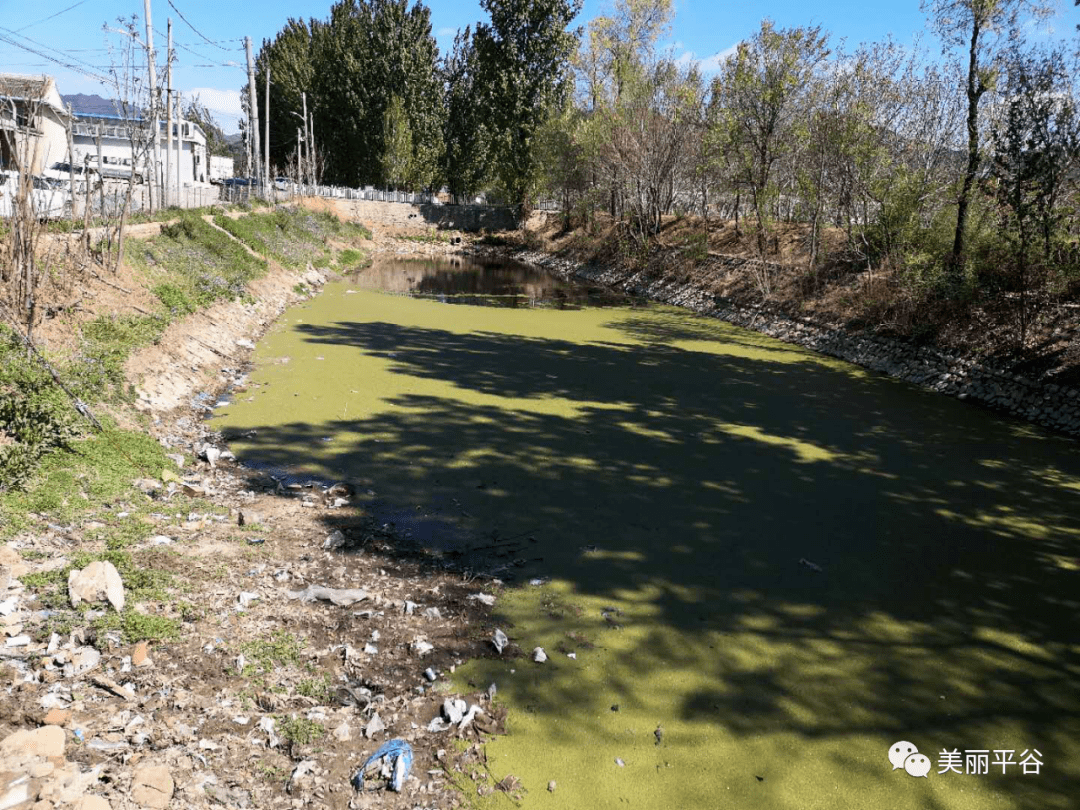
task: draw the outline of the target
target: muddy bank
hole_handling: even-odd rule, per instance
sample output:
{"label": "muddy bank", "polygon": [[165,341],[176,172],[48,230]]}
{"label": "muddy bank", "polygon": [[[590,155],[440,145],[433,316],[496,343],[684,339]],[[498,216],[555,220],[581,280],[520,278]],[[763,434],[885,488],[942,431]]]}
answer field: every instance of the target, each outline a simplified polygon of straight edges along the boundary
{"label": "muddy bank", "polygon": [[[959,351],[947,352],[881,336],[855,332],[805,318],[795,318],[763,306],[756,306],[715,295],[690,279],[654,269],[636,271],[625,268],[592,266],[538,251],[519,250],[512,252],[514,259],[540,266],[563,278],[574,278],[706,315],[832,356],[959,399],[973,402],[1069,435],[1080,436],[1080,390],[1045,380],[1038,380],[989,367],[977,358]],[[477,250],[496,252],[485,247]]]}

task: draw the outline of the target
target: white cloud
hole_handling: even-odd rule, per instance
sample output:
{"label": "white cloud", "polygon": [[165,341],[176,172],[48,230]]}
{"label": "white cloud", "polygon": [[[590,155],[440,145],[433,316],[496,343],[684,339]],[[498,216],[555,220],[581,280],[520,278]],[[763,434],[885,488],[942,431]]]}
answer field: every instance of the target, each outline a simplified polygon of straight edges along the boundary
{"label": "white cloud", "polygon": [[444,27],[438,29],[435,33],[436,38],[449,38],[454,37],[457,33],[457,29],[449,27]]}
{"label": "white cloud", "polygon": [[202,87],[204,88],[192,88],[184,92],[185,101],[198,97],[201,104],[208,108],[226,133],[238,130],[238,121],[243,115],[239,90],[226,90]]}
{"label": "white cloud", "polygon": [[675,60],[676,64],[680,67],[686,67],[694,63],[703,74],[710,74],[718,72],[727,58],[735,54],[739,48],[737,43],[709,57],[699,59],[694,51],[686,51]]}

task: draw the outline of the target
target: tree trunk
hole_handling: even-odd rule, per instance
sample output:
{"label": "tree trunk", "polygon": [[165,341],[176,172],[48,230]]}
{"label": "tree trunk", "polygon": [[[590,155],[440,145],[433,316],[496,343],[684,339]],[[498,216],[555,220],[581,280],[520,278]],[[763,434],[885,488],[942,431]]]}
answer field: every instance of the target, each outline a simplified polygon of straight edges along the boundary
{"label": "tree trunk", "polygon": [[969,51],[969,66],[966,93],[968,101],[967,121],[968,139],[968,160],[960,196],[958,201],[957,218],[952,254],[949,261],[949,270],[954,280],[958,280],[963,268],[968,211],[971,192],[979,166],[978,105],[984,89],[979,85],[977,48],[981,27],[977,13],[973,19],[972,32]]}

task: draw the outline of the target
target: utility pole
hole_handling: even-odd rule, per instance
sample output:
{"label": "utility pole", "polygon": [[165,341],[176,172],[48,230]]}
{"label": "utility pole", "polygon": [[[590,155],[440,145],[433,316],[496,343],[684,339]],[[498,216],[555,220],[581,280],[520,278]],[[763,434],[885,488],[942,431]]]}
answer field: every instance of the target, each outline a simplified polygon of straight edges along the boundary
{"label": "utility pole", "polygon": [[273,181],[270,170],[270,67],[267,63],[266,69],[265,104],[265,137],[264,141],[265,159],[265,165],[264,176],[268,194]]}
{"label": "utility pole", "polygon": [[245,37],[245,41],[248,69],[249,112],[250,120],[249,132],[251,145],[251,165],[254,175],[258,180],[260,157],[261,153],[259,131],[259,122],[255,78],[255,70],[250,37]]}
{"label": "utility pole", "polygon": [[172,28],[171,18],[168,18],[167,23],[168,48],[167,55],[167,83],[166,106],[167,125],[166,130],[165,175],[165,192],[164,196],[165,208],[169,205],[172,194],[171,190],[172,182],[171,162],[172,140],[173,135],[172,128],[172,71],[173,51]]}
{"label": "utility pole", "polygon": [[309,131],[310,143],[310,147],[309,151],[311,164],[311,172],[313,181],[313,185],[318,186],[317,155],[315,148],[314,119],[313,110],[310,115],[310,126]]}
{"label": "utility pole", "polygon": [[174,98],[176,126],[177,128],[175,144],[176,154],[176,188],[178,202],[182,195],[181,165],[182,147],[182,140],[183,132],[181,116],[181,93],[177,91]]}
{"label": "utility pole", "polygon": [[75,119],[72,106],[68,103],[67,108],[69,117],[67,129],[69,177],[69,186],[71,202],[71,216],[74,221],[76,215],[76,207],[77,201],[75,185],[74,161],[73,134]]}
{"label": "utility pole", "polygon": [[[302,92],[303,111],[304,131],[304,138],[305,150],[307,153],[307,157],[309,164],[311,161],[311,141],[309,140],[308,123],[306,96],[306,92]],[[308,177],[314,182],[313,174],[309,166],[307,173]]]}
{"label": "utility pole", "polygon": [[301,188],[303,184],[303,167],[302,136],[301,129],[297,126],[296,135],[296,141],[297,157],[296,164],[298,175],[298,181]]}
{"label": "utility pole", "polygon": [[[102,129],[101,124],[98,124],[96,141],[98,181],[99,191],[99,202],[100,208],[99,213],[99,217],[104,218],[105,214],[105,198],[103,168],[102,145]],[[133,159],[132,164],[132,171],[135,171],[135,163]]]}
{"label": "utility pole", "polygon": [[[151,13],[151,0],[144,0],[144,9],[146,24],[147,50],[152,125],[151,134],[151,148],[148,156],[150,184],[149,208],[152,213],[154,206],[154,187],[158,180],[157,170],[159,134],[158,113],[159,101],[157,94],[155,55],[153,41],[153,31]],[[136,170],[133,162],[132,171]]]}

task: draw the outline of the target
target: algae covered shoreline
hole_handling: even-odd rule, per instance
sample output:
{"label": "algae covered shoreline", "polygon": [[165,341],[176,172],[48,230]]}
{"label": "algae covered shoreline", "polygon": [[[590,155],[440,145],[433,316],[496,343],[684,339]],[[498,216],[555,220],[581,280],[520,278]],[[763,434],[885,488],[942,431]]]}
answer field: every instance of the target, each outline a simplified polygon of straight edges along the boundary
{"label": "algae covered shoreline", "polygon": [[[1016,426],[856,367],[677,309],[520,310],[447,304],[355,290],[343,281],[287,316],[256,352],[252,402],[232,402],[214,425],[240,436],[236,451],[330,477],[351,477],[414,515],[506,542],[502,561],[517,583],[501,593],[496,611],[514,646],[502,657],[485,657],[461,667],[454,681],[462,690],[496,682],[510,732],[486,746],[492,776],[515,775],[526,788],[525,806],[558,800],[560,806],[713,806],[717,796],[754,806],[1036,807],[1057,801],[1077,761],[1073,722],[1059,710],[1079,697],[1056,674],[1078,665],[1061,600],[1069,590],[1069,568],[1059,566],[1056,539],[1079,536],[1068,493],[1078,480],[1067,441]],[[885,754],[895,739],[913,740],[926,753],[974,746],[1040,750],[1047,765],[1040,776],[896,778]],[[550,656],[542,665],[530,660],[537,645]]]}

